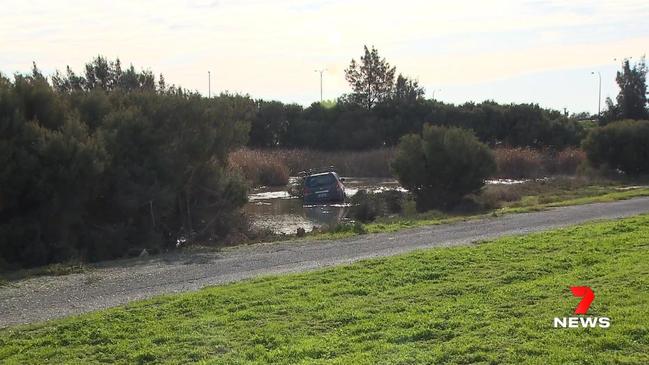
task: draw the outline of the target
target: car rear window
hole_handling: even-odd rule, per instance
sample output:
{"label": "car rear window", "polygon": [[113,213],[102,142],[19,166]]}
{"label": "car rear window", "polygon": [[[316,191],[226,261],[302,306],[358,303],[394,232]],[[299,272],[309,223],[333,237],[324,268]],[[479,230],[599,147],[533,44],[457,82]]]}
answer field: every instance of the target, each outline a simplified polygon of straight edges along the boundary
{"label": "car rear window", "polygon": [[314,187],[318,186],[329,185],[335,182],[335,177],[331,174],[325,174],[323,175],[311,176],[306,179],[306,183],[305,184],[309,187]]}

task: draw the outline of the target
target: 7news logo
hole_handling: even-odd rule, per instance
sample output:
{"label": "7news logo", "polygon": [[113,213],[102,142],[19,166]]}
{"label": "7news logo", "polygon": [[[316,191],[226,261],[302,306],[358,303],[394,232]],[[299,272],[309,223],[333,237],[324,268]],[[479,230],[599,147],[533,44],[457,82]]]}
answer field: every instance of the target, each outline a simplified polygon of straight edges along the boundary
{"label": "7news logo", "polygon": [[556,328],[592,328],[596,327],[605,328],[609,328],[611,324],[610,318],[606,317],[598,317],[586,316],[589,308],[595,297],[593,290],[589,287],[585,286],[570,287],[573,296],[582,298],[576,308],[574,313],[577,315],[582,315],[584,316],[572,317],[555,317],[552,325]]}

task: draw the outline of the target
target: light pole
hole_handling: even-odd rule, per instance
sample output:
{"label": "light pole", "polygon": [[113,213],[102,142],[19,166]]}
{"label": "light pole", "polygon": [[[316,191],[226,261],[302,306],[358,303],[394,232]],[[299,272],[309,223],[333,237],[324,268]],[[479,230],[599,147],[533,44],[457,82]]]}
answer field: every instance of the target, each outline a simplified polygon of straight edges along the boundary
{"label": "light pole", "polygon": [[[598,121],[602,120],[601,119],[601,74],[598,70],[597,72],[599,84],[598,93]],[[590,73],[593,75],[595,75],[595,71],[594,71]]]}
{"label": "light pole", "polygon": [[314,72],[318,72],[320,75],[320,101],[322,104],[323,98],[323,73],[328,70],[325,68],[326,69],[314,70]]}
{"label": "light pole", "polygon": [[208,70],[208,98],[211,98],[211,71]]}

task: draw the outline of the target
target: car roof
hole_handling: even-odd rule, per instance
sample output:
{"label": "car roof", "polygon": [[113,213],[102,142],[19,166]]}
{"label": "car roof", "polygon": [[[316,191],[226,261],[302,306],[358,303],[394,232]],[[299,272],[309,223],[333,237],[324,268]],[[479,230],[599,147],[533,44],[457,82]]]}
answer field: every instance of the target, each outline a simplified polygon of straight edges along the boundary
{"label": "car roof", "polygon": [[334,172],[322,172],[324,173],[319,173],[306,176],[309,177],[314,177],[327,175],[332,174],[336,176],[338,175]]}

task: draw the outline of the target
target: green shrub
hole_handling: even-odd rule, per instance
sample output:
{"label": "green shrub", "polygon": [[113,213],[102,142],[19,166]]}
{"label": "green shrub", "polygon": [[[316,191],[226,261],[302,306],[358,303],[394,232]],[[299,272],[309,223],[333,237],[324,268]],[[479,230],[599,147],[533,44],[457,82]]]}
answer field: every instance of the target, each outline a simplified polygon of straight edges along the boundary
{"label": "green shrub", "polygon": [[583,143],[583,147],[586,152],[589,162],[595,167],[606,166],[613,169],[618,169],[630,175],[637,175],[649,173],[649,121],[624,120],[609,124],[603,127],[592,129]]}
{"label": "green shrub", "polygon": [[417,203],[417,210],[423,211],[435,208],[448,208],[457,203],[464,195],[479,191],[484,185],[485,179],[493,174],[496,170],[496,164],[492,151],[484,144],[480,142],[470,131],[459,128],[453,128],[425,125],[421,136],[413,134],[402,137],[395,158],[392,163],[393,170],[402,185],[413,194]]}
{"label": "green shrub", "polygon": [[356,220],[362,222],[370,222],[375,220],[378,215],[380,215],[382,210],[381,203],[374,194],[369,193],[365,190],[359,190],[351,199],[352,208],[351,211],[351,217]]}
{"label": "green shrub", "polygon": [[373,221],[378,217],[402,212],[406,194],[400,191],[392,190],[385,191],[374,193],[361,190],[351,197],[351,202],[352,206],[350,215],[353,219],[364,223]]}
{"label": "green shrub", "polygon": [[393,214],[402,213],[404,204],[406,198],[406,194],[404,192],[396,190],[388,190],[378,193],[377,193],[385,203],[385,209],[387,214]]}
{"label": "green shrub", "polygon": [[327,232],[334,233],[347,233],[349,232],[361,235],[368,233],[367,229],[363,224],[359,222],[353,223],[341,223],[334,226]]}
{"label": "green shrub", "polygon": [[[239,220],[239,209],[247,200],[245,185],[227,169],[226,160],[229,152],[246,142],[250,115],[254,105],[249,97],[223,94],[209,99],[188,91],[154,87],[152,74],[147,72],[128,79],[115,63],[108,64],[101,57],[86,66],[88,78],[80,82],[77,77],[57,75],[51,83],[35,68],[32,75],[15,75],[12,81],[0,75],[0,215],[0,260],[14,269],[44,265],[72,260],[95,261],[122,257],[145,248],[150,252],[174,248],[179,239],[210,241],[226,237]],[[100,67],[101,84],[93,85],[98,79],[92,72]],[[119,84],[139,79],[144,85]]]}

